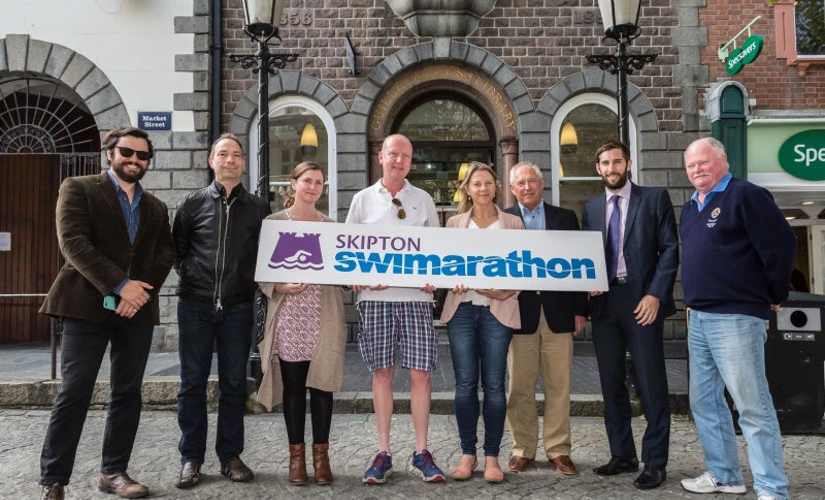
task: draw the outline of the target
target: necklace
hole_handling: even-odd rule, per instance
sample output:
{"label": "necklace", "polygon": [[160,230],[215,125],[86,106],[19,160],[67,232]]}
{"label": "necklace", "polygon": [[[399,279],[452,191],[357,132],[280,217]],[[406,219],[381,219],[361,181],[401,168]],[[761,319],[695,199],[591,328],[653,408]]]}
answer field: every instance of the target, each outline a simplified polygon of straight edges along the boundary
{"label": "necklace", "polygon": [[297,219],[294,217],[294,213],[290,207],[286,211],[287,216],[289,220],[304,221],[322,220],[322,216],[321,213],[316,210],[314,214],[314,217],[310,219]]}

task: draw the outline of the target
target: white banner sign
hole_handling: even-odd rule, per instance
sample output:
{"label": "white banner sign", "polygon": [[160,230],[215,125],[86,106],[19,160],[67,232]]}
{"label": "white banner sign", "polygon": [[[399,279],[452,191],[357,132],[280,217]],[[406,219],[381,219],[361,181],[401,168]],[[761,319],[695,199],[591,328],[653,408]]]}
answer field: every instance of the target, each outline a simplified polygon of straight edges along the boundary
{"label": "white banner sign", "polygon": [[266,220],[263,224],[257,261],[256,280],[262,282],[285,282],[346,285],[385,285],[418,288],[428,283],[439,288],[451,288],[459,284],[472,288],[486,288],[526,290],[581,291],[608,290],[602,235],[598,232],[560,231],[491,230],[300,222]]}

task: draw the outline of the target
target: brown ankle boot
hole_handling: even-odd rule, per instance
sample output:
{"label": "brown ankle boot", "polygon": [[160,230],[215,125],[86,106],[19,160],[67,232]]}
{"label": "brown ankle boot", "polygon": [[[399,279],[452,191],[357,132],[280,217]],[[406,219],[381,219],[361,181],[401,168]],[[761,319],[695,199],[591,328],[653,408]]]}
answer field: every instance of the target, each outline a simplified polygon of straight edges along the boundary
{"label": "brown ankle boot", "polygon": [[289,484],[294,485],[305,485],[307,481],[306,459],[305,452],[305,444],[301,444],[293,445],[289,445],[290,457],[288,479]]}
{"label": "brown ankle boot", "polygon": [[329,485],[333,480],[333,476],[330,468],[328,451],[329,445],[328,443],[318,444],[312,444],[314,474],[314,479],[316,484],[323,485]]}

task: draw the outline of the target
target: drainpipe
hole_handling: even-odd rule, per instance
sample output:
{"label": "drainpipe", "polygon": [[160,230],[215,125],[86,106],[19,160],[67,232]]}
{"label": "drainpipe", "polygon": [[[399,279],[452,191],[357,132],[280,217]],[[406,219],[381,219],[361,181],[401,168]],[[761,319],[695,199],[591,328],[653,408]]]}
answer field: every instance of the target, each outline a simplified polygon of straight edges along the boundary
{"label": "drainpipe", "polygon": [[223,55],[222,40],[222,23],[221,0],[213,0],[212,7],[212,55],[211,60],[212,64],[211,87],[211,142],[214,142],[221,133],[222,95],[221,91],[222,85],[222,59]]}

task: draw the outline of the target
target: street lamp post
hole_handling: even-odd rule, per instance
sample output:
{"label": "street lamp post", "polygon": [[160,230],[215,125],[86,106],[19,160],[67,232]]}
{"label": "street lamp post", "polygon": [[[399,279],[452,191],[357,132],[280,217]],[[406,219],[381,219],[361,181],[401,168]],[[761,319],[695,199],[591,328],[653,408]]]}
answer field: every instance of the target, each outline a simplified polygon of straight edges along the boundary
{"label": "street lamp post", "polygon": [[299,56],[294,53],[270,53],[268,42],[274,37],[280,40],[278,25],[282,12],[284,0],[244,0],[245,24],[244,31],[258,46],[258,50],[253,54],[226,54],[232,62],[239,62],[244,69],[251,69],[258,77],[259,132],[258,137],[258,176],[254,192],[268,203],[270,199],[270,186],[268,117],[269,113],[268,83],[269,75],[284,67],[286,63],[295,61]]}
{"label": "street lamp post", "polygon": [[609,38],[617,41],[617,50],[615,55],[586,55],[588,62],[599,65],[601,69],[617,75],[618,131],[620,140],[626,145],[630,146],[629,116],[627,90],[627,75],[632,74],[634,70],[641,70],[645,65],[654,61],[657,56],[648,54],[636,55],[628,55],[627,48],[641,33],[641,29],[638,25],[641,4],[640,0],[599,0],[599,6],[605,30],[605,39]]}
{"label": "street lamp post", "polygon": [[[269,42],[273,37],[280,40],[278,26],[283,8],[283,0],[244,0],[245,22],[244,32],[258,45],[258,50],[253,54],[226,54],[232,62],[239,62],[244,69],[251,69],[258,77],[259,132],[258,137],[258,178],[255,184],[255,193],[268,204],[270,200],[269,135],[269,108],[268,85],[269,75],[284,67],[286,63],[297,60],[299,54],[289,53],[272,53],[269,49]],[[266,319],[267,299],[259,289],[255,296],[255,321],[254,332],[249,333],[256,337],[250,357],[250,372],[259,384],[261,376],[261,356],[256,345],[262,338]]]}

